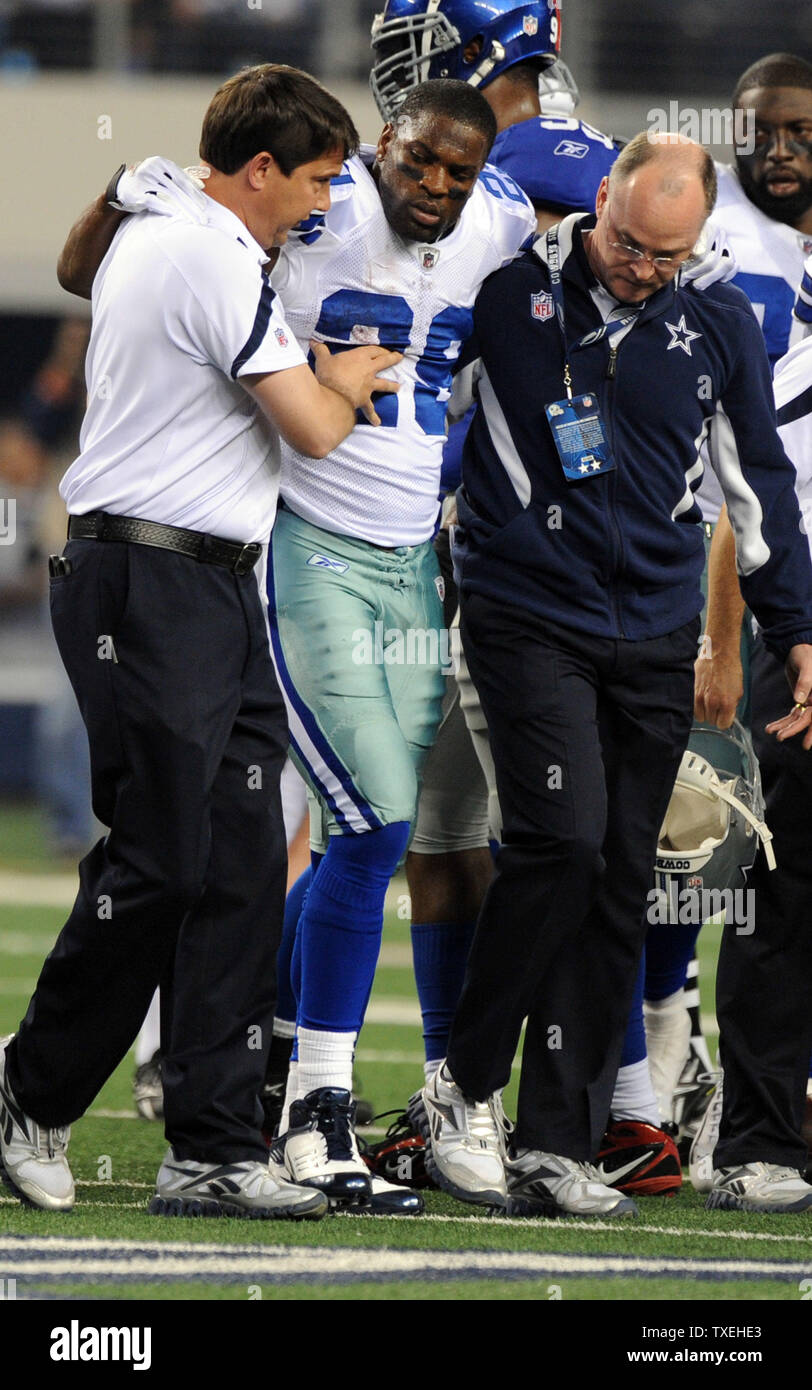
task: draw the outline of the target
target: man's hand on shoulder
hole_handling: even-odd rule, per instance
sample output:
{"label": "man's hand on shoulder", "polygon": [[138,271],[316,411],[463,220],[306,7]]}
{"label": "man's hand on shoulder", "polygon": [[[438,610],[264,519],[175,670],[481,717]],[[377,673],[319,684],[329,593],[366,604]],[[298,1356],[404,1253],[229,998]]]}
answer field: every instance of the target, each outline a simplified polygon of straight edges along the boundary
{"label": "man's hand on shoulder", "polygon": [[95,276],[124,217],[133,213],[150,212],[168,215],[179,212],[198,224],[205,224],[208,218],[207,200],[203,190],[203,179],[208,173],[204,166],[184,170],[161,156],[152,156],[127,169],[123,166],[115,172],[106,189],[72,226],[57,264],[57,279],[64,290],[90,300]]}
{"label": "man's hand on shoulder", "polygon": [[128,213],[152,212],[165,215],[183,214],[195,222],[205,224],[208,219],[208,206],[202,178],[209,173],[205,166],[184,169],[161,156],[152,156],[124,170],[118,179],[114,189],[108,189],[108,202]]}
{"label": "man's hand on shoulder", "polygon": [[804,732],[803,746],[808,752],[812,746],[812,707],[809,700],[812,695],[812,644],[796,644],[790,651],[786,661],[785,668],[795,705],[788,715],[767,725],[765,730],[770,734],[775,733],[780,742]]}
{"label": "man's hand on shoulder", "polygon": [[712,284],[728,282],[738,270],[738,264],[727,242],[726,231],[709,222],[705,227],[691,256],[682,267],[681,278],[683,282],[691,282],[698,290],[707,290]]}

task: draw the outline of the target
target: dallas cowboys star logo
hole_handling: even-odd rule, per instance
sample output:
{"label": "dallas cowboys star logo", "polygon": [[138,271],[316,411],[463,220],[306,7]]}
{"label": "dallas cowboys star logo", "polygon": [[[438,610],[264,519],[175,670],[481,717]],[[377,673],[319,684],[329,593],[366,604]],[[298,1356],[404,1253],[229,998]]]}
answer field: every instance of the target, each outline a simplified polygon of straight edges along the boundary
{"label": "dallas cowboys star logo", "polygon": [[671,339],[666,350],[670,351],[675,348],[681,348],[690,358],[692,354],[690,345],[693,340],[702,337],[700,333],[691,330],[687,327],[684,314],[683,313],[676,326],[667,322],[665,325],[671,335]]}

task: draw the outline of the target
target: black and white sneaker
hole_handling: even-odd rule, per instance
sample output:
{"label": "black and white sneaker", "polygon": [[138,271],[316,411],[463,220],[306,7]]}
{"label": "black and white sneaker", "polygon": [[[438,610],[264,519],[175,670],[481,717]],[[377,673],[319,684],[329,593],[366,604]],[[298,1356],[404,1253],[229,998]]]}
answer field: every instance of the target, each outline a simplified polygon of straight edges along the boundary
{"label": "black and white sneaker", "polygon": [[308,1093],[303,1100],[296,1100],[291,1104],[289,1129],[274,1145],[271,1152],[272,1167],[281,1158],[290,1179],[298,1185],[315,1188],[325,1193],[332,1206],[366,1206],[373,1195],[371,1175],[359,1152],[354,1129],[355,1107],[348,1090],[323,1086]]}
{"label": "black and white sneaker", "polygon": [[565,1157],[535,1150],[519,1149],[505,1161],[508,1189],[507,1213],[514,1216],[545,1217],[572,1216],[584,1218],[636,1217],[639,1212],[634,1202],[620,1191],[605,1184],[594,1165]]}
{"label": "black and white sneaker", "polygon": [[746,1165],[717,1169],[713,1175],[713,1183],[705,1204],[706,1209],[738,1210],[752,1213],[779,1214],[804,1211],[812,1207],[812,1186],[805,1181],[797,1169],[764,1162],[755,1162]]}
{"label": "black and white sneaker", "polygon": [[318,1219],[326,1214],[329,1205],[322,1194],[278,1179],[263,1162],[253,1160],[220,1164],[177,1159],[170,1148],[159,1170],[156,1181],[156,1193],[149,1205],[149,1214],[173,1217],[238,1217],[250,1219]]}
{"label": "black and white sneaker", "polygon": [[75,1200],[75,1186],[66,1155],[70,1131],[69,1127],[44,1128],[22,1111],[6,1078],[6,1049],[13,1035],[0,1039],[0,1171],[13,1191],[27,1203],[46,1211],[71,1211]]}

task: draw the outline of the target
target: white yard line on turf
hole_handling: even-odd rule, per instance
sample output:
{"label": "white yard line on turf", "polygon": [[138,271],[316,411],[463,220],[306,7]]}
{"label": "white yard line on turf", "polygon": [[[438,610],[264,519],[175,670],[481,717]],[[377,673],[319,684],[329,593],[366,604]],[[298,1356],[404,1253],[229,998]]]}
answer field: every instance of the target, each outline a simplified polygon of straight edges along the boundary
{"label": "white yard line on turf", "polygon": [[317,1282],[344,1277],[354,1279],[398,1277],[529,1277],[549,1275],[683,1277],[718,1280],[759,1277],[785,1281],[795,1280],[807,1273],[805,1264],[787,1260],[726,1259],[665,1256],[499,1251],[459,1251],[372,1249],[350,1249],[337,1247],[169,1245],[158,1242],[101,1242],[37,1240],[30,1237],[0,1240],[4,1271],[20,1279],[90,1282],[95,1278],[135,1280],[141,1278],[172,1280],[203,1276],[210,1279],[249,1280],[266,1277],[287,1282],[307,1277]]}
{"label": "white yard line on turf", "polygon": [[[654,1225],[641,1223],[564,1220],[560,1219],[495,1217],[472,1215],[427,1214],[419,1218],[409,1217],[410,1222],[425,1221],[432,1225],[481,1226],[493,1228],[512,1228],[525,1230],[546,1229],[571,1232],[577,1229],[585,1236],[610,1232],[618,1232],[684,1238],[761,1242],[766,1244],[783,1242],[808,1246],[812,1256],[812,1237],[791,1233],[784,1234],[742,1229],[730,1230]],[[37,1241],[39,1245],[54,1242],[73,1248],[80,1242],[90,1248],[109,1249],[136,1247],[142,1249],[142,1242],[112,1241],[73,1237],[44,1237]],[[126,1187],[136,1190],[152,1190],[155,1184],[134,1182],[111,1183],[78,1180],[76,1187]],[[145,1210],[141,1202],[93,1202],[83,1209],[88,1212],[98,1209],[125,1210]],[[340,1212],[333,1215],[343,1221],[378,1221],[387,1219],[351,1212]],[[221,1249],[218,1245],[171,1243],[173,1249]],[[31,1237],[0,1237],[0,1254],[4,1253],[7,1243]],[[1,1196],[1,1206],[20,1206],[18,1199],[10,1196]],[[228,1245],[227,1249],[240,1249]]]}

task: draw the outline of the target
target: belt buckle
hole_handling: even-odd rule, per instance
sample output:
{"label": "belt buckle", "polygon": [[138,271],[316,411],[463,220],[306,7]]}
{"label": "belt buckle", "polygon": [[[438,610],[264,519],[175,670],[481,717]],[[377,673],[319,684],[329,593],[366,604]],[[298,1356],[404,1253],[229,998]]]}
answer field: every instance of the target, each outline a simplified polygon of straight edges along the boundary
{"label": "belt buckle", "polygon": [[253,569],[261,552],[261,545],[256,542],[243,544],[232,566],[232,572],[241,577],[250,573]]}

